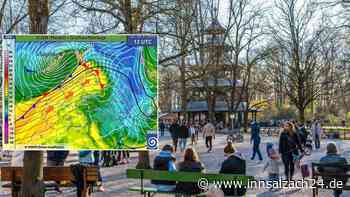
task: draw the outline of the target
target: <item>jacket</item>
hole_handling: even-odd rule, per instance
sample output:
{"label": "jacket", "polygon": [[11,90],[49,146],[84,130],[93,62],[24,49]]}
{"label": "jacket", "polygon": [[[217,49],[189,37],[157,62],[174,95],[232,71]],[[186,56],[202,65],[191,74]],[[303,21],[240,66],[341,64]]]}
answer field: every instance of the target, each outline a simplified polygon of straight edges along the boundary
{"label": "jacket", "polygon": [[[172,171],[176,171],[176,168],[174,163],[175,159],[175,156],[168,151],[161,151],[158,156],[155,157],[154,162],[153,169],[156,170],[160,170],[172,172]],[[174,185],[177,183],[174,181],[168,181],[152,180],[151,182],[152,184],[161,185]]]}
{"label": "jacket", "polygon": [[215,136],[215,128],[213,124],[209,123],[207,123],[203,128],[203,136],[206,137],[211,136]]}
{"label": "jacket", "polygon": [[251,126],[251,142],[252,140],[255,144],[259,144],[261,139],[260,136],[260,125],[259,127],[258,123],[253,123]]}
{"label": "jacket", "polygon": [[[348,164],[345,158],[337,154],[327,154],[327,155],[321,158],[320,160],[320,164],[330,164],[330,166],[320,167],[317,169],[321,172],[325,172],[337,174],[346,174],[348,170],[349,170],[347,166],[342,166]],[[333,178],[323,177],[324,183],[327,185],[329,185]],[[342,181],[344,186],[348,178],[344,177],[340,177],[342,178],[336,178],[337,181]]]}
{"label": "jacket", "polygon": [[265,166],[264,165],[264,170],[268,169],[267,170],[268,174],[277,174],[278,176],[279,172],[279,167],[282,163],[283,162],[279,159],[273,159],[269,158]]}
{"label": "jacket", "polygon": [[280,136],[279,143],[279,153],[283,155],[287,154],[291,154],[293,153],[297,155],[299,154],[298,152],[298,148],[301,152],[302,150],[297,134],[292,135],[294,136],[289,136],[287,132],[283,131]]}
{"label": "jacket", "polygon": [[189,136],[189,130],[186,125],[181,125],[183,126],[180,126],[178,137],[181,138],[188,138]]}
{"label": "jacket", "polygon": [[[236,154],[233,154],[230,156],[223,162],[221,166],[220,173],[227,174],[236,174],[245,175],[246,173],[246,162],[240,155]],[[232,188],[225,188],[224,186],[220,189],[222,189],[225,195],[234,196],[241,196],[245,195],[246,191],[246,189],[242,188],[236,188],[230,187]]]}
{"label": "jacket", "polygon": [[[192,183],[178,182],[176,186],[176,191],[190,195],[197,194],[202,192],[203,191],[199,188],[197,183]],[[201,172],[205,169],[204,168],[201,162],[197,162],[193,161],[194,162],[188,161],[183,161],[178,165],[178,169],[179,171],[188,172]]]}
{"label": "jacket", "polygon": [[171,125],[169,129],[170,133],[172,138],[178,138],[178,133],[180,128],[179,124],[175,123]]}

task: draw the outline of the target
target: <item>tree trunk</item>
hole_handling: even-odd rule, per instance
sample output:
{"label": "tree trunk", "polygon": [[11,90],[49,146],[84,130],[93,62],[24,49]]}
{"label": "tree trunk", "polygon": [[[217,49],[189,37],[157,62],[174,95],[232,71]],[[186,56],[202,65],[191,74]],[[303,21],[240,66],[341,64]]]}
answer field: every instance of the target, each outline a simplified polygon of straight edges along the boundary
{"label": "tree trunk", "polygon": [[23,160],[24,170],[22,180],[22,185],[21,190],[20,197],[44,197],[44,193],[43,172],[43,152],[41,151],[25,151]]}
{"label": "tree trunk", "polygon": [[[141,33],[142,29],[141,28],[140,32],[137,32],[137,27],[139,24],[132,22],[134,21],[132,12],[133,14],[132,4],[131,0],[125,0],[123,6],[124,9],[122,11],[123,14],[125,19],[124,28],[126,32],[127,33],[131,34],[136,33]],[[139,151],[138,154],[138,162],[136,166],[137,169],[149,169],[150,167],[150,158],[149,153],[146,149],[146,151]]]}
{"label": "tree trunk", "polygon": [[[43,151],[25,151],[24,154],[23,165],[24,171],[23,169],[22,185],[20,195],[20,197],[44,197],[44,193],[43,172]],[[30,20],[30,33],[35,34],[46,34],[48,27],[49,9],[49,5],[48,0],[29,0],[28,5],[28,9]]]}
{"label": "tree trunk", "polygon": [[208,120],[212,123],[214,123],[215,109],[215,100],[214,93],[209,90],[207,101],[208,109]]}
{"label": "tree trunk", "polygon": [[247,133],[248,131],[248,123],[249,109],[246,109],[244,112],[244,133]]}
{"label": "tree trunk", "polygon": [[298,108],[299,116],[299,121],[302,123],[306,122],[305,121],[305,108]]}

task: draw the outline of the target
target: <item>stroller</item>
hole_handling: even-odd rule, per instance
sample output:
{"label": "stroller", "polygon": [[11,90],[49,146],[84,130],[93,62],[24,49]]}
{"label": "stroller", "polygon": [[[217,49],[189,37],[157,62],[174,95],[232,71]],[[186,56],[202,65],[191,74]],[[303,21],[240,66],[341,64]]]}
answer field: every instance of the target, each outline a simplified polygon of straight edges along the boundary
{"label": "stroller", "polygon": [[243,135],[237,132],[236,132],[232,134],[229,134],[226,139],[227,142],[230,142],[235,143],[233,142],[242,143],[244,140]]}

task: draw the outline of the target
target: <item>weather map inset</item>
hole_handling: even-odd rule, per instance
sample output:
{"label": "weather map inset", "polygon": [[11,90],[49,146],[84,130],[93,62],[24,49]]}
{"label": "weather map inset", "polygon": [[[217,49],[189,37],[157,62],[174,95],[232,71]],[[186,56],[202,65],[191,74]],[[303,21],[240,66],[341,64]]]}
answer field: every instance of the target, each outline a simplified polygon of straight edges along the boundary
{"label": "weather map inset", "polygon": [[2,49],[2,78],[3,92],[2,96],[3,130],[3,149],[8,150],[103,150],[134,149],[141,150],[157,148],[157,35],[19,35],[3,35]]}

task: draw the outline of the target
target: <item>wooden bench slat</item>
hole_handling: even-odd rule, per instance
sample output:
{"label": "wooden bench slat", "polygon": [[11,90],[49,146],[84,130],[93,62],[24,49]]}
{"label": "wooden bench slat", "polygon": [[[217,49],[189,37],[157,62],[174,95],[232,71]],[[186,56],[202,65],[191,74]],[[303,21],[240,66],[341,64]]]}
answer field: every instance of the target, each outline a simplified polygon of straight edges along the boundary
{"label": "wooden bench slat", "polygon": [[[43,180],[46,181],[74,181],[75,179],[72,172],[70,167],[68,166],[57,166],[53,167],[44,167],[43,170]],[[13,181],[20,182],[22,178],[23,174],[23,167],[2,167],[0,168],[1,172],[1,181]],[[86,175],[87,181],[88,181],[92,182],[97,180],[98,179],[97,172],[97,168],[95,167],[87,167],[87,177]]]}
{"label": "wooden bench slat", "polygon": [[229,181],[238,180],[242,181],[242,184],[246,184],[249,180],[254,180],[253,176],[238,175],[232,174],[214,174],[210,173],[192,172],[173,172],[154,170],[131,169],[130,169],[127,169],[127,178],[139,179],[144,178],[142,179],[153,180],[164,180],[171,181],[192,182],[196,182],[202,178],[204,178],[210,182],[221,180],[219,181]]}

